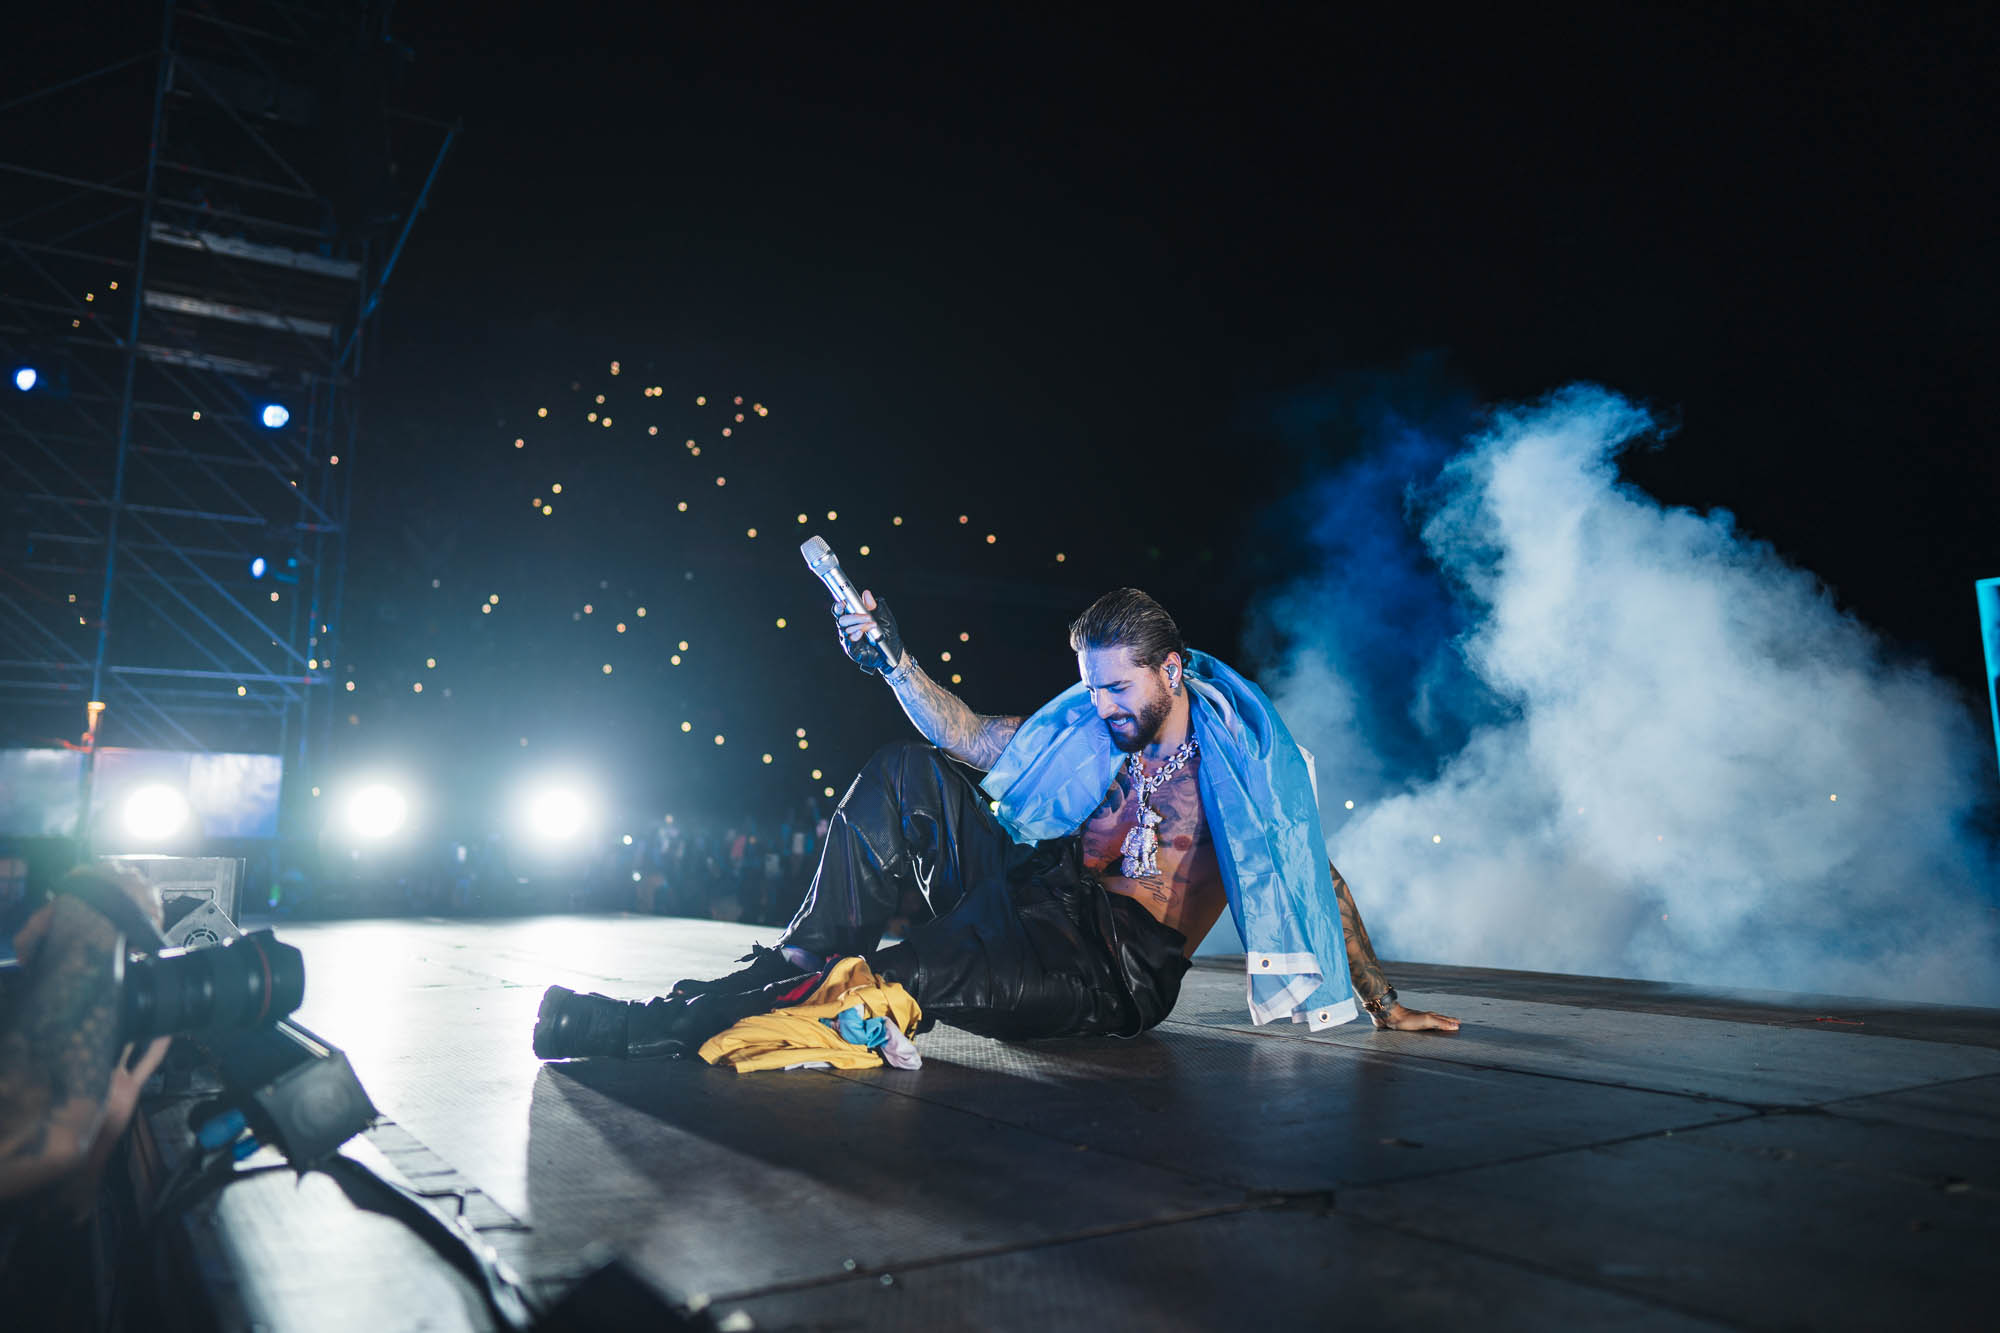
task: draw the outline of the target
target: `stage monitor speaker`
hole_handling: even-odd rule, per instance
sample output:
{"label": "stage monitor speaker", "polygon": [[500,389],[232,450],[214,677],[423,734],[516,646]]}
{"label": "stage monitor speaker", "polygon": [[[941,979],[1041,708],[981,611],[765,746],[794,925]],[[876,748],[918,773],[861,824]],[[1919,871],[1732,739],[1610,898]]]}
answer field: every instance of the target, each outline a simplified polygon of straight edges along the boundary
{"label": "stage monitor speaker", "polygon": [[100,862],[147,879],[162,907],[167,944],[174,947],[201,947],[220,943],[241,933],[236,924],[239,890],[247,869],[243,858],[215,857],[185,857],[145,854],[119,854],[99,857]]}

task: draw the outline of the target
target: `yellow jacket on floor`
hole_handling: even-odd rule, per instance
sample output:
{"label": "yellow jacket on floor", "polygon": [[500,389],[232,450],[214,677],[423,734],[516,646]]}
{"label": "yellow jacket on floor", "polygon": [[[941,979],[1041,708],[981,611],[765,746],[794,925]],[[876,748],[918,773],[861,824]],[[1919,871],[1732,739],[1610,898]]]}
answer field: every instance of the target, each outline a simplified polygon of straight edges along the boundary
{"label": "yellow jacket on floor", "polygon": [[851,1044],[823,1022],[859,1004],[868,1018],[883,1017],[907,1036],[912,1034],[921,1017],[921,1008],[899,983],[881,983],[861,957],[839,959],[816,990],[797,1006],[746,1018],[705,1042],[698,1053],[707,1063],[732,1065],[739,1073],[778,1068],[810,1061],[823,1061],[838,1068],[864,1068],[882,1065],[884,1059],[877,1051]]}

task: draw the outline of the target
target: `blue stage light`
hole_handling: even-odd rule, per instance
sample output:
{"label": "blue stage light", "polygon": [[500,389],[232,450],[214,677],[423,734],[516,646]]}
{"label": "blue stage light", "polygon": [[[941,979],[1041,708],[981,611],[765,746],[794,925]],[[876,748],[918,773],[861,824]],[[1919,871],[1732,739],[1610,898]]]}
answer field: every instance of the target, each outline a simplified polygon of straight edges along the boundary
{"label": "blue stage light", "polygon": [[261,556],[253,558],[249,565],[249,571],[252,579],[260,579],[265,574],[267,567],[266,559]]}
{"label": "blue stage light", "polygon": [[26,366],[17,369],[14,375],[13,381],[17,389],[23,392],[27,392],[33,389],[39,380],[39,373],[34,367]]}
{"label": "blue stage light", "polygon": [[289,420],[290,412],[283,404],[272,403],[264,406],[261,415],[262,422],[267,428],[274,429],[282,428]]}

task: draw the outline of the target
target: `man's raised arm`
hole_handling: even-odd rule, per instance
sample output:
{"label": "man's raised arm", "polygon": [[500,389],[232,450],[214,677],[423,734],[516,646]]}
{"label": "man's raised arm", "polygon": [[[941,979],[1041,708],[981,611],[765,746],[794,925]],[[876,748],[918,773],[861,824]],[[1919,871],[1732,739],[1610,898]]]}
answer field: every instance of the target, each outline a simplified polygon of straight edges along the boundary
{"label": "man's raised arm", "polygon": [[975,714],[962,700],[929,678],[906,649],[903,663],[888,676],[899,703],[921,734],[948,753],[983,771],[991,769],[1022,723],[1022,717]]}
{"label": "man's raised arm", "polygon": [[[863,605],[873,614],[857,614],[836,610],[844,647],[856,663],[884,675],[910,720],[924,737],[954,757],[983,771],[990,770],[1022,723],[1022,717],[981,715],[973,712],[963,701],[931,679],[902,644],[898,630],[886,607],[879,606],[871,591],[862,592]],[[880,645],[864,640],[871,628],[881,635]],[[886,670],[875,662],[889,662],[885,649],[894,655],[894,666]]]}

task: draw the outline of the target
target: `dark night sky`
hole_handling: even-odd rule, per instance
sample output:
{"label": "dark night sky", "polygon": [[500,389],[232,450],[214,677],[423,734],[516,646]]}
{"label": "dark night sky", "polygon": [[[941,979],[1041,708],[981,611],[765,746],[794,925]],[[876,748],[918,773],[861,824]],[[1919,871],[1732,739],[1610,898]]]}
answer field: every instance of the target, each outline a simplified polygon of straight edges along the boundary
{"label": "dark night sky", "polygon": [[[1630,456],[1626,474],[1667,503],[1727,507],[1899,646],[1983,692],[1971,580],[1997,571],[1994,481],[1992,29],[1981,8],[1818,4],[1381,14],[1355,7],[1074,14],[1030,21],[996,8],[870,14],[801,8],[403,4],[395,28],[415,50],[404,102],[465,124],[387,298],[361,455],[347,660],[363,683],[347,753],[390,761],[416,743],[490,771],[528,733],[533,756],[602,763],[654,801],[728,799],[748,790],[755,755],[808,726],[832,783],[900,726],[892,701],[838,659],[795,543],[818,530],[899,607],[913,648],[930,660],[965,628],[966,698],[981,711],[1030,710],[1071,677],[1061,625],[1097,591],[1138,582],[1175,609],[1194,643],[1233,653],[1245,598],[1303,557],[1268,503],[1356,447],[1351,438],[1280,442],[1272,404],[1385,373],[1420,391],[1506,401],[1589,378],[1646,401],[1679,428],[1665,448]],[[569,617],[584,601],[650,606],[645,640]],[[429,651],[457,674],[453,700],[401,693]],[[738,393],[773,410],[722,442],[713,405]],[[579,419],[599,391],[629,415],[601,435]],[[575,502],[543,520],[527,504],[555,479]],[[679,674],[661,661],[679,637],[700,641]],[[727,763],[706,739],[733,729]]]}

